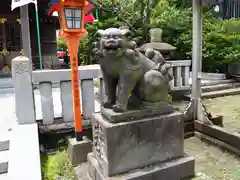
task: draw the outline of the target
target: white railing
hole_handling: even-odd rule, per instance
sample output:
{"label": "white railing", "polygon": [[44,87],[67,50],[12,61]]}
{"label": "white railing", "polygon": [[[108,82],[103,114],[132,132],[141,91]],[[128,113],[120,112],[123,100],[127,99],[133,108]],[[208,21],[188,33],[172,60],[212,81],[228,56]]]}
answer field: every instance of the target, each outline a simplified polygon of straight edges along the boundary
{"label": "white railing", "polygon": [[[41,104],[42,112],[43,124],[54,124],[54,108],[53,103],[52,86],[55,82],[60,84],[60,88],[62,111],[62,118],[64,122],[69,122],[73,121],[73,114],[72,91],[70,70],[43,70],[37,71],[32,72],[32,82],[35,84],[39,84],[39,88],[41,97]],[[94,105],[95,96],[94,95],[94,90],[93,79],[101,77],[101,71],[98,65],[91,65],[87,66],[79,66],[79,74],[81,85],[80,84],[81,90],[81,94],[83,118],[86,120],[91,118],[95,108]]]}
{"label": "white railing", "polygon": [[173,80],[169,83],[171,83],[171,87],[173,91],[176,90],[188,90],[190,89],[189,80],[190,76],[190,72],[191,60],[180,60],[176,61],[166,61],[172,65],[172,68],[170,70],[174,77]]}
{"label": "white railing", "polygon": [[[40,93],[41,99],[41,106],[42,120],[44,125],[54,124],[54,120],[55,118],[54,114],[53,91],[53,86],[59,83],[61,104],[62,107],[61,116],[64,122],[73,122],[73,109],[71,85],[71,81],[70,70],[63,69],[61,70],[40,70],[31,72],[31,65],[29,60],[25,57],[16,57],[12,62],[13,82],[15,90],[16,114],[19,124],[35,123],[37,119],[36,117],[35,104],[35,98],[33,88],[33,84],[38,85]],[[79,66],[79,75],[81,83],[81,90],[82,108],[83,118],[86,120],[90,120],[95,109],[94,104],[95,99],[94,90],[94,79],[102,79],[101,70],[99,65],[90,65],[88,66]],[[175,78],[171,81],[173,91],[174,90],[189,89],[189,76],[190,78],[189,68],[191,64],[191,60],[184,60],[180,61],[168,61],[172,66],[171,70]],[[102,83],[100,83],[100,90]]]}

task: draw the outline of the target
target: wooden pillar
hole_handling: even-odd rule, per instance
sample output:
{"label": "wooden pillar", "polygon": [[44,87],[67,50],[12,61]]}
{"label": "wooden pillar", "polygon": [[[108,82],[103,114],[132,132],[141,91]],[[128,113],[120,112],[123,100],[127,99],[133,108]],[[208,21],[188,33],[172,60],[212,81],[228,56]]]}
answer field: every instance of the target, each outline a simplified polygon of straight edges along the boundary
{"label": "wooden pillar", "polygon": [[201,81],[202,61],[202,1],[200,0],[192,0],[193,12],[193,21],[192,19],[193,25],[193,36],[192,43],[193,41],[192,54],[192,95],[193,115],[194,121],[198,119],[198,108],[201,98]]}
{"label": "wooden pillar", "polygon": [[1,27],[2,37],[2,45],[5,50],[7,47],[6,36],[6,32],[5,23],[1,23]]}
{"label": "wooden pillar", "polygon": [[[7,50],[7,42],[6,31],[6,27],[5,22],[3,19],[1,22],[1,29],[2,43],[2,48]],[[6,60],[6,56],[3,56],[3,64],[5,67],[7,63]]]}
{"label": "wooden pillar", "polygon": [[24,56],[26,56],[30,61],[32,65],[31,45],[30,36],[29,22],[29,18],[28,5],[25,5],[20,7],[20,15],[21,27],[22,47],[23,45]]}

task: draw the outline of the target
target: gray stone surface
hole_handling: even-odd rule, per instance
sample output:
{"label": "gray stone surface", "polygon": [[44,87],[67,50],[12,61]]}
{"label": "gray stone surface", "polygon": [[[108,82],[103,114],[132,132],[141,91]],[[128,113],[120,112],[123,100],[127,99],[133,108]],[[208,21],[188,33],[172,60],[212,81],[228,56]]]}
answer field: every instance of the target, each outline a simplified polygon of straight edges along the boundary
{"label": "gray stone surface", "polygon": [[0,88],[13,88],[13,82],[12,78],[0,78]]}
{"label": "gray stone surface", "polygon": [[[54,83],[54,82],[67,81],[71,80],[71,76],[70,71],[69,69],[60,69],[56,71],[50,70],[43,70],[45,71],[39,70],[33,71],[32,76],[32,78],[33,82],[38,84],[38,83],[46,81]],[[101,78],[101,71],[99,65],[90,65],[86,66],[79,66],[79,76],[80,80],[87,79]]]}
{"label": "gray stone surface", "polygon": [[188,179],[192,178],[195,174],[194,162],[194,158],[190,157],[187,154],[183,157],[169,161],[164,163],[158,164],[140,169],[116,176],[112,177],[108,177],[103,174],[101,167],[96,159],[95,159],[93,154],[89,154],[88,157],[89,165],[89,169],[88,180],[175,180]]}
{"label": "gray stone surface", "polygon": [[82,163],[79,165],[75,167],[76,175],[76,180],[86,180],[88,179],[88,175],[89,163],[87,162],[83,162],[85,163]]}
{"label": "gray stone surface", "polygon": [[131,39],[130,36],[132,34],[130,30],[126,29],[109,28],[104,30],[98,30],[96,34],[98,37],[98,41],[94,43],[94,47],[93,52],[98,56],[103,77],[105,89],[104,94],[106,98],[104,99],[102,104],[104,108],[113,109],[114,112],[125,112],[128,110],[129,100],[129,94],[139,100],[135,103],[131,102],[131,106],[136,108],[139,104],[139,101],[156,102],[167,102],[169,83],[173,78],[169,71],[171,67],[164,59],[161,54],[153,49],[148,49],[148,55],[151,55],[151,59],[140,52],[136,50],[136,42]]}
{"label": "gray stone surface", "polygon": [[9,151],[0,151],[0,174],[3,173],[7,173],[8,169],[8,165],[9,155]]}
{"label": "gray stone surface", "polygon": [[129,110],[123,113],[117,113],[115,112],[111,109],[102,108],[101,112],[104,117],[108,120],[112,122],[117,122],[130,121],[142,119],[148,117],[152,117],[158,115],[166,114],[174,112],[174,108],[173,106],[166,103],[160,103],[153,106],[154,105],[137,110]]}
{"label": "gray stone surface", "polygon": [[92,143],[87,137],[83,137],[83,140],[81,141],[76,141],[76,138],[69,139],[68,146],[68,153],[69,159],[72,165],[78,165],[82,163],[87,161],[87,154],[91,152],[92,152]]}
{"label": "gray stone surface", "polygon": [[[201,74],[201,78],[207,80],[222,80],[226,79],[226,75],[221,73],[208,73],[202,72]],[[192,79],[192,72],[190,72],[190,76]]]}
{"label": "gray stone surface", "polygon": [[150,42],[152,43],[147,43],[142,45],[139,49],[140,51],[144,51],[142,50],[149,48],[162,52],[168,52],[176,50],[176,47],[173,46],[167,43],[161,42]]}
{"label": "gray stone surface", "polygon": [[10,93],[0,94],[0,112],[1,116],[0,121],[0,131],[3,132],[3,131],[5,132],[15,124],[16,124],[15,107],[14,99],[14,95]]}
{"label": "gray stone surface", "polygon": [[0,151],[4,151],[9,150],[9,145],[10,135],[11,131],[5,130],[1,130],[0,128]]}
{"label": "gray stone surface", "polygon": [[[8,168],[8,179],[11,180],[15,180],[19,179],[24,180],[42,180],[41,167],[40,158],[39,143],[38,126],[37,122],[32,124],[22,125],[17,125],[13,127],[11,132],[10,139],[9,159]],[[27,168],[25,167],[28,166]]]}
{"label": "gray stone surface", "polygon": [[15,91],[16,96],[15,97],[16,114],[17,120],[19,124],[23,124],[34,123],[35,121],[34,100],[32,94],[33,90],[32,85],[32,80],[30,72],[31,74],[32,66],[30,61],[27,57],[21,56],[17,57],[12,60],[12,69],[13,79],[14,83],[13,83]]}
{"label": "gray stone surface", "polygon": [[150,29],[150,42],[162,42],[162,36],[163,30],[160,28],[152,28],[154,29]]}
{"label": "gray stone surface", "polygon": [[114,124],[107,121],[102,117],[100,113],[95,113],[92,121],[93,131],[94,146],[93,150],[105,176],[111,176],[130,171],[135,169],[144,167],[155,163],[159,163],[171,159],[183,156],[184,152],[183,141],[184,143],[184,131],[182,113],[175,112],[167,115],[163,115],[136,121],[118,123]]}

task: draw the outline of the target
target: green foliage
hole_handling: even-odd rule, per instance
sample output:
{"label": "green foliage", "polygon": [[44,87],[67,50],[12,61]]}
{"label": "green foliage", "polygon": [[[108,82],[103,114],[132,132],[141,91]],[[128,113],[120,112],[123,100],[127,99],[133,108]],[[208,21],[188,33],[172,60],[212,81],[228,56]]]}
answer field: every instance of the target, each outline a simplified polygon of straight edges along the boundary
{"label": "green foliage", "polygon": [[63,39],[59,39],[61,38],[57,39],[57,47],[60,48],[62,48],[65,52],[67,48],[67,46],[66,41]]}
{"label": "green foliage", "polygon": [[70,164],[66,151],[59,151],[55,153],[57,154],[42,156],[41,158],[42,170],[44,178],[42,179],[47,180],[54,180],[58,178],[60,179],[75,180],[76,178],[74,167]]}
{"label": "green foliage", "polygon": [[169,6],[168,2],[163,3],[161,1],[156,7],[153,14],[152,13],[151,23],[153,26],[162,28],[163,30],[163,41],[173,45],[177,47],[177,50],[173,53],[171,58],[174,59],[189,59],[191,54],[191,39],[192,41],[191,34],[191,9],[178,9],[173,6]]}
{"label": "green foliage", "polygon": [[130,1],[122,0],[98,0],[98,2],[104,6],[105,10],[102,14],[102,15],[99,22],[95,22],[91,24],[86,24],[86,28],[88,32],[88,36],[81,40],[79,48],[79,60],[80,58],[82,64],[88,64],[95,63],[98,61],[92,55],[92,49],[93,45],[92,44],[96,41],[95,34],[98,29],[105,29],[111,27],[117,27],[126,25],[129,26],[133,33],[134,38],[141,35],[143,38],[144,36],[143,32],[144,26],[148,26],[145,24],[143,25],[143,13],[144,8],[143,5],[149,4],[149,0],[143,0],[140,2],[137,0],[128,0]]}
{"label": "green foliage", "polygon": [[229,19],[231,20],[227,20],[223,21],[219,20],[216,23],[209,25],[209,30],[205,35],[203,49],[203,64],[205,64],[205,69],[211,71],[221,70],[222,66],[228,64],[234,63],[240,60],[240,20],[238,19]]}
{"label": "green foliage", "polygon": [[[209,9],[205,8],[204,10],[203,31],[203,70],[213,72],[221,71],[225,71],[225,65],[233,63],[240,60],[240,19],[221,20],[214,17]],[[192,41],[192,12],[191,8],[183,8],[172,5],[167,1],[161,1],[156,7],[152,15],[151,22],[153,26],[160,27],[163,29],[163,41],[167,42],[177,47],[177,49],[172,55],[171,59],[191,59]]]}
{"label": "green foliage", "polygon": [[[191,0],[178,1],[176,0],[158,0],[156,6],[149,9],[149,3],[153,2],[149,0],[136,1],[138,0],[98,0],[106,10],[101,14],[99,22],[95,22],[90,24],[86,24],[86,28],[88,32],[88,36],[81,40],[79,48],[79,58],[82,64],[88,64],[97,63],[97,61],[92,55],[92,43],[96,41],[95,34],[98,29],[105,29],[111,27],[118,27],[124,25],[128,25],[133,32],[135,37],[142,37],[139,39],[146,39],[147,34],[146,30],[150,27],[159,27],[163,29],[163,41],[177,47],[177,50],[171,55],[171,59],[181,60],[182,59],[191,59],[192,43],[192,17]],[[222,67],[227,64],[235,62],[240,59],[240,19],[220,20],[213,16],[211,8],[207,7],[204,7],[203,30],[203,67],[204,71],[212,71],[210,72],[222,71]],[[150,24],[143,24],[144,17],[144,12],[149,12]],[[66,47],[65,41],[59,40],[57,45],[61,47]],[[140,41],[139,45],[144,41]]]}

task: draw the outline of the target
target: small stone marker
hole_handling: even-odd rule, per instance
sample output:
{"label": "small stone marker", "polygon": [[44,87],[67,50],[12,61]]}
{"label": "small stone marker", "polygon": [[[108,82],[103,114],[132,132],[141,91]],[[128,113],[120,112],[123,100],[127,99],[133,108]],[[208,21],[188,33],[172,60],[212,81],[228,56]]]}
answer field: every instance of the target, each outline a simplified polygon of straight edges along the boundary
{"label": "small stone marker", "polygon": [[92,152],[92,143],[87,137],[83,137],[83,140],[81,141],[77,141],[76,138],[69,139],[68,146],[68,154],[70,161],[72,165],[78,165],[82,163],[87,161],[87,154],[91,152]]}

